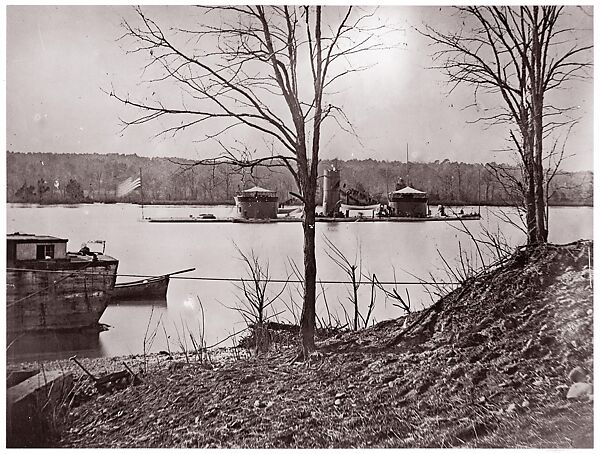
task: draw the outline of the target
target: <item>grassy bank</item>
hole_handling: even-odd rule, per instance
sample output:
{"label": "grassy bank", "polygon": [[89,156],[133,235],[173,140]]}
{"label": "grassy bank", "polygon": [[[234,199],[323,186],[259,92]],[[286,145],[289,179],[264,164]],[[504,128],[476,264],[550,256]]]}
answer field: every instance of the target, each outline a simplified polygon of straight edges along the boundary
{"label": "grassy bank", "polygon": [[[575,381],[593,382],[593,298],[590,242],[580,242],[569,245],[522,249],[487,274],[474,278],[423,312],[384,322],[363,331],[339,333],[318,343],[318,350],[307,362],[295,362],[296,345],[275,345],[267,355],[199,362],[154,355],[148,363],[134,363],[134,356],[126,359],[135,367],[144,369],[140,385],[101,395],[82,390],[80,399],[68,409],[61,423],[61,430],[51,445],[59,447],[193,447],[288,448],[449,447],[556,448],[593,447],[593,404],[589,392],[569,400],[566,396]],[[92,371],[121,369],[121,359],[86,360]],[[46,363],[45,367],[59,367],[59,363]],[[87,379],[75,369],[83,384]]]}

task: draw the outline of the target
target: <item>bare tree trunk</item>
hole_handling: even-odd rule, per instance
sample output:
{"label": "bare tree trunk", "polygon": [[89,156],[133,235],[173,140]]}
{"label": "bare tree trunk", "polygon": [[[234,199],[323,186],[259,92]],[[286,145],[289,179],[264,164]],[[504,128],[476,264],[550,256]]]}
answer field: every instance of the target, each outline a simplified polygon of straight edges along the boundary
{"label": "bare tree trunk", "polygon": [[304,207],[305,211],[303,223],[304,237],[304,302],[301,317],[301,331],[303,352],[305,360],[311,352],[315,350],[314,334],[315,328],[316,279],[317,270],[315,252],[315,208],[314,194],[306,194]]}
{"label": "bare tree trunk", "polygon": [[527,244],[530,245],[538,243],[538,233],[536,219],[535,186],[534,157],[533,126],[528,115],[524,112],[523,117],[527,123],[521,129],[523,137],[523,154],[522,159],[524,166],[524,195],[526,211]]}
{"label": "bare tree trunk", "polygon": [[526,191],[525,195],[526,215],[527,237],[527,243],[528,245],[537,243],[537,228],[535,212],[535,185],[533,173],[533,170],[530,166],[526,171]]}
{"label": "bare tree trunk", "polygon": [[[546,204],[544,192],[544,173],[541,155],[541,149],[536,151],[536,156],[534,168],[535,180],[535,215],[537,243],[546,243],[548,235],[546,217]],[[535,148],[541,148],[541,145]]]}
{"label": "bare tree trunk", "polygon": [[357,331],[358,329],[359,318],[358,295],[358,289],[356,281],[355,269],[352,269],[352,280],[353,292],[354,314],[354,330]]}
{"label": "bare tree trunk", "polygon": [[533,152],[533,171],[535,182],[535,210],[537,243],[545,243],[547,240],[547,233],[545,213],[544,181],[543,156],[543,131],[544,127],[543,120],[544,91],[542,77],[542,51],[539,37],[540,31],[538,21],[539,6],[533,6],[533,18],[531,68],[530,76],[533,131],[533,138],[535,146]]}

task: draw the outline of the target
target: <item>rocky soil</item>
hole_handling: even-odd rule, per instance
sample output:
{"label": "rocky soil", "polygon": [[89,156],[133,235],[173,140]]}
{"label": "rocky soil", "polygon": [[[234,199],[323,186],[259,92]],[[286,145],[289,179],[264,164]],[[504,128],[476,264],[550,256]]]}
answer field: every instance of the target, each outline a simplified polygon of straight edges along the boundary
{"label": "rocky soil", "polygon": [[[294,448],[439,447],[565,448],[593,446],[593,301],[591,259],[592,243],[583,241],[563,246],[550,245],[532,250],[521,249],[493,270],[474,278],[428,309],[405,318],[383,322],[364,331],[340,333],[318,343],[318,351],[305,362],[294,362],[298,348],[278,344],[267,354],[236,359],[193,362],[155,358],[138,385],[98,396],[80,372],[80,393],[67,411],[61,433],[51,445],[61,447],[153,447]],[[112,361],[114,369],[122,369],[119,359]]]}

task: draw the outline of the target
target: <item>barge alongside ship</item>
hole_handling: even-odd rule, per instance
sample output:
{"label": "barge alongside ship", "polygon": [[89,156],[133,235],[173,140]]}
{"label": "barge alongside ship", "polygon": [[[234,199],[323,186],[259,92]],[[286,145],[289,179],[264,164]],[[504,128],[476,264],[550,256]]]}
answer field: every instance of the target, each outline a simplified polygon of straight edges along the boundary
{"label": "barge alongside ship", "polygon": [[76,253],[67,252],[66,248],[68,240],[54,237],[15,233],[7,235],[7,270],[6,277],[7,289],[6,293],[7,309],[7,334],[9,341],[23,334],[100,328],[99,320],[113,295],[118,264],[118,260],[103,253],[94,253],[87,251]]}

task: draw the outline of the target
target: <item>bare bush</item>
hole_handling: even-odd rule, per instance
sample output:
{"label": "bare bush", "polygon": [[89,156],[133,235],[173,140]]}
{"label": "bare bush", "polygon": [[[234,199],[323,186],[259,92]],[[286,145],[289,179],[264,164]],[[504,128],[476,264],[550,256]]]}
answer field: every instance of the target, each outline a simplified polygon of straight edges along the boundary
{"label": "bare bush", "polygon": [[270,346],[270,336],[266,322],[271,318],[275,317],[281,313],[272,310],[274,302],[280,299],[286,288],[289,279],[284,282],[280,289],[270,293],[272,281],[268,261],[261,261],[253,250],[245,254],[236,244],[235,246],[241,261],[245,264],[246,275],[235,284],[238,303],[233,309],[242,315],[248,327],[252,329],[253,341],[256,353],[267,351]]}
{"label": "bare bush", "polygon": [[374,279],[370,281],[371,283],[371,290],[370,301],[365,313],[362,313],[359,302],[359,289],[363,283],[362,258],[361,248],[358,244],[356,255],[352,261],[328,238],[324,235],[324,240],[327,247],[326,252],[327,256],[346,274],[349,280],[349,290],[348,299],[351,305],[351,314],[349,314],[343,304],[341,305],[346,320],[346,324],[352,327],[354,331],[367,327],[374,309],[376,298],[376,285]]}

